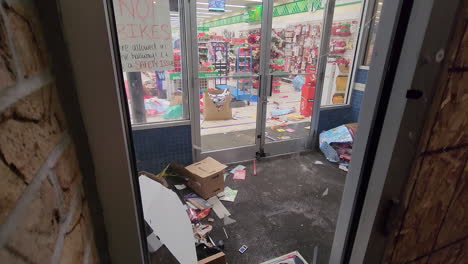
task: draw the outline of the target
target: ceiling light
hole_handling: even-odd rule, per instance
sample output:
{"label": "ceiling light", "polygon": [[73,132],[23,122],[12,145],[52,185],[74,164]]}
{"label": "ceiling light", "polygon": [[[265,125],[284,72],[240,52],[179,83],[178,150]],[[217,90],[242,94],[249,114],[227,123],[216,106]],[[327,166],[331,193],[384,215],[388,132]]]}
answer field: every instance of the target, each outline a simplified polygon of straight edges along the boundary
{"label": "ceiling light", "polygon": [[[241,5],[231,5],[227,4],[224,6],[231,7],[245,8],[247,6]],[[204,2],[196,2],[197,4],[202,5],[208,5],[208,3]]]}
{"label": "ceiling light", "polygon": [[197,12],[197,14],[208,15],[217,15],[220,13],[216,13],[202,12]]}

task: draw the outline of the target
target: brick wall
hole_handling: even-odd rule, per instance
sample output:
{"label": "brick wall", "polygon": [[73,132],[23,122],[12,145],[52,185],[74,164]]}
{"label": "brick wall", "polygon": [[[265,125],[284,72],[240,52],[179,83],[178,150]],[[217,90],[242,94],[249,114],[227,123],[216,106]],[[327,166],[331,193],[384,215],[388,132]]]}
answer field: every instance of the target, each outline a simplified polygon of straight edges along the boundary
{"label": "brick wall", "polygon": [[427,118],[417,157],[403,195],[402,204],[397,213],[398,217],[393,226],[394,231],[389,239],[385,256],[385,263],[403,263],[434,264],[439,263],[450,264],[467,263],[468,259],[468,131],[468,5],[467,1],[460,1],[465,4],[459,10],[451,43],[447,52],[447,63],[433,101],[431,112]]}
{"label": "brick wall", "polygon": [[57,94],[57,89],[70,89],[70,87],[57,87],[56,80],[51,71],[51,59],[47,50],[44,34],[34,1],[24,0],[0,0],[0,263],[97,263],[98,259],[88,202],[82,187],[82,178],[74,144],[69,133],[67,122]]}

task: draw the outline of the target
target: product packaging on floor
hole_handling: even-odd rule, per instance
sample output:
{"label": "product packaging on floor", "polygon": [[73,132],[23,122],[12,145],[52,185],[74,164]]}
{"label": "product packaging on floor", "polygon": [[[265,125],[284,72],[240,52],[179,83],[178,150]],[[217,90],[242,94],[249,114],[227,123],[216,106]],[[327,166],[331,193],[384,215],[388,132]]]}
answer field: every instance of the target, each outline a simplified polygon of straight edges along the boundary
{"label": "product packaging on floor", "polygon": [[355,135],[357,128],[357,123],[353,123],[349,124],[343,125],[320,133],[319,139],[319,143],[320,149],[324,154],[328,160],[335,163],[339,163],[340,169],[347,170],[347,168],[351,159],[353,140],[354,142]]}

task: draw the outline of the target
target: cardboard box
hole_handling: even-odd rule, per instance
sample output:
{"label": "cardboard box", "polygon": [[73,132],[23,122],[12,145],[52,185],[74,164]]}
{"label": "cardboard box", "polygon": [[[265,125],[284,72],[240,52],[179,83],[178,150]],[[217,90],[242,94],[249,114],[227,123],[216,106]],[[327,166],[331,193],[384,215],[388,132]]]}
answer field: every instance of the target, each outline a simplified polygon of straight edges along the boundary
{"label": "cardboard box", "polygon": [[182,93],[180,92],[175,92],[174,94],[173,92],[170,102],[170,106],[177,105],[182,105],[183,103]]}
{"label": "cardboard box", "polygon": [[336,91],[338,91],[342,92],[346,91],[347,82],[348,80],[348,76],[337,76],[336,79]]}
{"label": "cardboard box", "polygon": [[201,161],[185,167],[189,175],[188,186],[192,188],[198,195],[205,199],[212,197],[224,190],[224,170],[228,167],[221,163],[210,157],[209,157]]}
{"label": "cardboard box", "polygon": [[198,261],[198,264],[226,264],[225,254],[222,252],[220,252],[216,254]]}
{"label": "cardboard box", "polygon": [[204,91],[203,95],[204,111],[203,115],[205,120],[227,120],[232,119],[232,110],[230,104],[232,98],[231,94],[227,95],[223,105],[222,106],[218,108],[211,99],[209,95],[210,94],[219,94],[223,93],[223,90],[215,90],[211,91]]}

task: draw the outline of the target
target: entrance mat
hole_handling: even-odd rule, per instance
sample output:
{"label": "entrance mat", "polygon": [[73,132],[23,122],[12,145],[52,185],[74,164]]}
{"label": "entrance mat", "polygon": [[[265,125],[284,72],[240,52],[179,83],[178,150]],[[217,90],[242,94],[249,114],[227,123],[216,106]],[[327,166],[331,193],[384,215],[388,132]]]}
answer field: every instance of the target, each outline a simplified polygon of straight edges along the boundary
{"label": "entrance mat", "polygon": [[264,262],[260,263],[263,264],[308,264],[300,254],[298,251],[294,251],[294,252],[289,253],[277,258]]}

